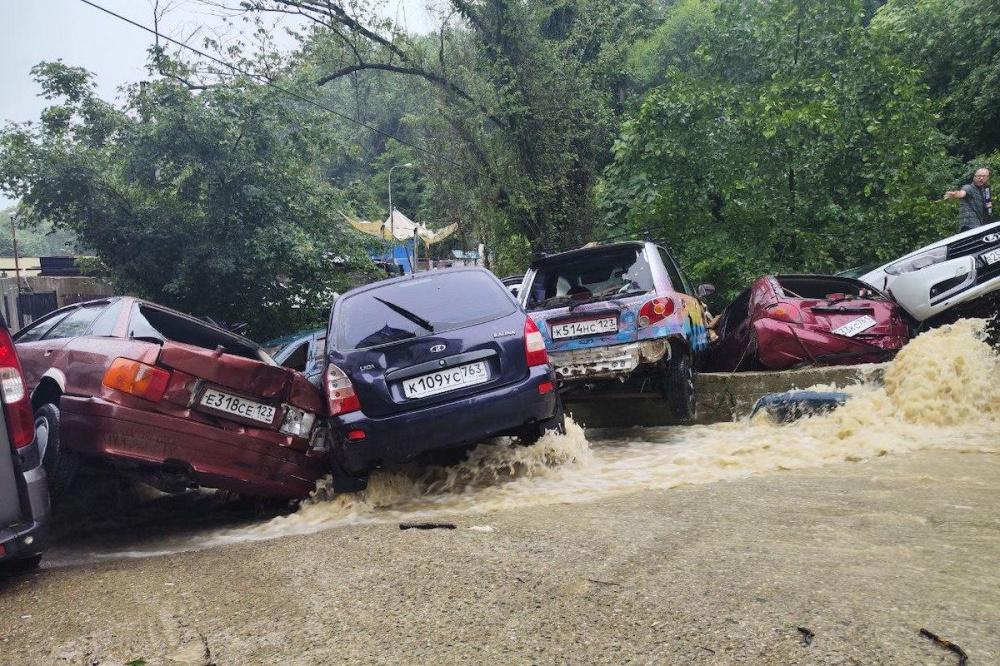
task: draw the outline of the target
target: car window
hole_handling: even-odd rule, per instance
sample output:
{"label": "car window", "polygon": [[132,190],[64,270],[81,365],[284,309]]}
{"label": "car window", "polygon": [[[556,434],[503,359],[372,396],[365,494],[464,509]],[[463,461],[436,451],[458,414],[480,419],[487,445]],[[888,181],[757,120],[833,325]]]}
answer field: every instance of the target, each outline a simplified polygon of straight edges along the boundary
{"label": "car window", "polygon": [[306,366],[308,350],[308,340],[294,346],[294,347],[284,358],[279,364],[283,367],[293,369],[301,372],[305,370]]}
{"label": "car window", "polygon": [[107,307],[95,320],[90,330],[89,335],[107,337],[113,335],[114,329],[117,322],[123,306],[123,301],[117,299]]}
{"label": "car window", "polygon": [[670,254],[663,248],[658,247],[657,250],[666,269],[673,288],[678,291],[691,295],[692,291],[689,285]]}
{"label": "car window", "polygon": [[426,321],[438,333],[495,319],[512,314],[517,308],[511,296],[497,280],[484,272],[472,270],[440,273],[399,281],[343,297],[337,304],[335,326],[337,345],[341,350],[362,349],[432,334],[418,321]]}
{"label": "car window", "polygon": [[46,319],[39,320],[20,330],[13,338],[15,343],[23,343],[34,342],[42,339],[47,332],[64,318],[69,315],[72,311],[64,311],[53,317]]}
{"label": "car window", "polygon": [[316,336],[313,344],[311,358],[320,360],[325,358],[326,354],[326,336],[325,332]]}
{"label": "car window", "polygon": [[62,339],[76,337],[86,334],[94,321],[108,306],[107,301],[102,303],[83,306],[75,310],[48,331],[42,338],[43,340]]}
{"label": "car window", "polygon": [[161,340],[169,340],[213,350],[221,346],[227,353],[274,364],[273,360],[251,342],[240,337],[196,320],[144,304],[139,304],[133,309],[128,328],[128,337]]}
{"label": "car window", "polygon": [[568,297],[586,298],[603,297],[608,298],[627,293],[642,293],[652,291],[654,287],[651,270],[641,248],[632,246],[601,249],[577,254],[562,258],[556,257],[538,264],[528,292],[527,305],[529,310],[535,310],[556,305]]}

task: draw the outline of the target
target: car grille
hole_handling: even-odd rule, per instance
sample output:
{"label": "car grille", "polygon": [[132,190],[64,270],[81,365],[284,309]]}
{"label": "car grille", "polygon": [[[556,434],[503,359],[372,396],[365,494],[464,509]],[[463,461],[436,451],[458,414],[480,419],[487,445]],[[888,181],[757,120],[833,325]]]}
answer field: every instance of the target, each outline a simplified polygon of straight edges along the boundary
{"label": "car grille", "polygon": [[1000,227],[995,225],[977,234],[949,244],[947,248],[947,259],[969,256],[976,257],[977,272],[975,284],[982,284],[1000,276],[1000,264],[987,265],[978,257],[988,250],[1000,248],[1000,238],[992,239],[988,242],[983,240],[991,236],[995,237],[1000,235]]}
{"label": "car grille", "polygon": [[993,264],[988,266],[980,260],[978,269],[977,270],[976,283],[981,284],[994,279],[1000,276],[1000,263]]}
{"label": "car grille", "polygon": [[947,258],[950,259],[972,255],[978,255],[990,249],[1000,247],[1000,239],[994,240],[990,242],[984,242],[984,238],[990,236],[994,236],[1000,233],[1000,226],[996,229],[991,229],[982,233],[948,244],[947,249]]}

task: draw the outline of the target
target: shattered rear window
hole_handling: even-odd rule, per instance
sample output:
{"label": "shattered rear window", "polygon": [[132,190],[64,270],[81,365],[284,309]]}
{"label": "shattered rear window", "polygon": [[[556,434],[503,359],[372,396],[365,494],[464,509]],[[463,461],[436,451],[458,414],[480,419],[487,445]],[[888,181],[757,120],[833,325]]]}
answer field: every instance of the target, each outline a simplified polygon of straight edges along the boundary
{"label": "shattered rear window", "polygon": [[273,361],[257,347],[236,335],[227,333],[195,319],[182,316],[146,305],[140,304],[134,310],[129,324],[128,337],[133,338],[157,340],[161,342],[168,340],[188,344],[210,350],[214,350],[221,346],[227,353],[255,360],[273,363]]}
{"label": "shattered rear window", "polygon": [[654,286],[651,270],[641,247],[628,246],[583,253],[561,259],[557,258],[542,263],[538,266],[528,292],[527,307],[529,311],[559,306],[573,299],[607,299],[652,291]]}

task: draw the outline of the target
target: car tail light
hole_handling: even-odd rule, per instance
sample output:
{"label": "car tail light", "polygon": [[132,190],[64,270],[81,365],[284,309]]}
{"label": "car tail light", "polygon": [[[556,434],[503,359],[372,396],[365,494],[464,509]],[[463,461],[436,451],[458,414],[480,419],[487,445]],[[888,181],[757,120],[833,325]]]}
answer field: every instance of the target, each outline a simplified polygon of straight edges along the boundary
{"label": "car tail light", "polygon": [[339,368],[332,364],[328,364],[325,374],[325,384],[329,410],[331,416],[357,411],[362,408],[349,377]]}
{"label": "car tail light", "polygon": [[104,375],[103,385],[109,388],[121,391],[150,401],[157,402],[161,400],[170,382],[171,375],[169,371],[131,359],[119,357],[114,360]]}
{"label": "car tail light", "polygon": [[549,362],[544,339],[534,321],[529,317],[527,317],[524,325],[525,347],[526,360],[529,367],[545,365]]}
{"label": "car tail light", "polygon": [[286,404],[283,422],[279,429],[282,433],[293,436],[304,438],[308,438],[313,426],[315,419],[315,415],[290,405]]}
{"label": "car tail light", "polygon": [[654,324],[673,314],[675,307],[673,300],[669,298],[656,298],[643,304],[639,313],[638,326],[641,328]]}
{"label": "car tail light", "polygon": [[802,323],[803,321],[801,313],[798,308],[793,305],[786,303],[773,304],[766,309],[766,316],[769,318],[790,323]]}
{"label": "car tail light", "polygon": [[29,397],[26,390],[19,360],[9,332],[3,328],[0,332],[0,396],[2,400],[11,446],[16,449],[29,445],[34,439],[34,419]]}

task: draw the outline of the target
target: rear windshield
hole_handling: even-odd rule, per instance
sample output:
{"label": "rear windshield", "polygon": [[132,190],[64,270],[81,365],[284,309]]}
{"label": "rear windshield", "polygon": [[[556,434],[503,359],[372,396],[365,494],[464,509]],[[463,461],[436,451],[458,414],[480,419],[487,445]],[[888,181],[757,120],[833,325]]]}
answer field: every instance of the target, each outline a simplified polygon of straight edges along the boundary
{"label": "rear windshield", "polygon": [[776,278],[785,296],[795,298],[823,300],[839,295],[867,298],[885,298],[882,294],[865,284],[855,280],[839,279],[835,277],[804,277],[780,276]]}
{"label": "rear windshield", "polygon": [[364,291],[344,299],[338,308],[337,334],[338,348],[342,350],[362,349],[443,332],[507,316],[516,311],[516,306],[508,292],[491,276],[479,271],[460,271],[460,272],[425,275]]}
{"label": "rear windshield", "polygon": [[144,305],[138,305],[133,312],[129,324],[128,337],[161,341],[169,340],[213,350],[221,346],[226,353],[245,357],[250,359],[273,363],[271,359],[258,348],[240,337],[220,330],[191,318],[185,317],[166,311]]}
{"label": "rear windshield", "polygon": [[642,249],[637,247],[623,247],[598,251],[547,261],[538,266],[527,296],[527,307],[529,311],[558,306],[572,301],[587,300],[601,300],[652,291],[654,287],[651,270]]}

